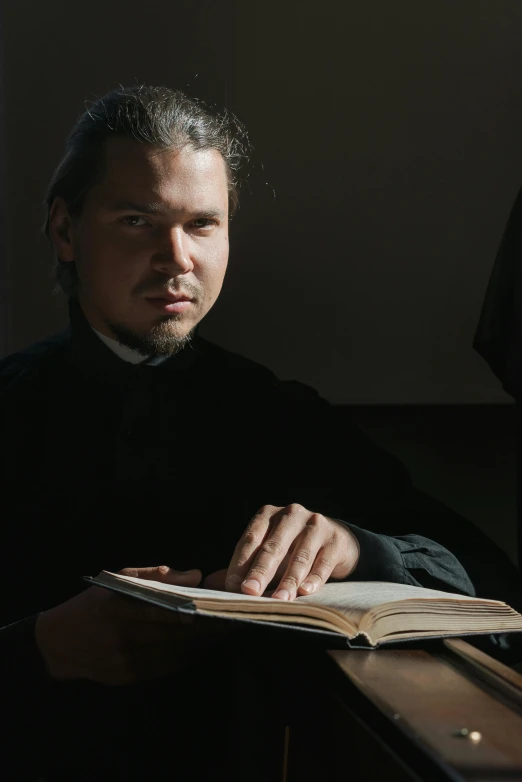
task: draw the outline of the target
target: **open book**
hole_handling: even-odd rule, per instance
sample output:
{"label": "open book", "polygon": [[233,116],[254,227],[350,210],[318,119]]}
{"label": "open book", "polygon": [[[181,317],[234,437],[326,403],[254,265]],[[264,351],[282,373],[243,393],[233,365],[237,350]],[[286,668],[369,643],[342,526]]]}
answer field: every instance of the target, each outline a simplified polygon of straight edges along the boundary
{"label": "open book", "polygon": [[96,578],[86,578],[90,583],[173,610],[250,622],[299,626],[320,632],[334,633],[349,646],[375,647],[385,643],[437,637],[522,631],[522,615],[504,603],[497,601],[466,597],[460,595],[406,585],[383,582],[342,582],[328,583],[314,595],[299,597],[290,602],[270,598],[170,585],[102,571]]}

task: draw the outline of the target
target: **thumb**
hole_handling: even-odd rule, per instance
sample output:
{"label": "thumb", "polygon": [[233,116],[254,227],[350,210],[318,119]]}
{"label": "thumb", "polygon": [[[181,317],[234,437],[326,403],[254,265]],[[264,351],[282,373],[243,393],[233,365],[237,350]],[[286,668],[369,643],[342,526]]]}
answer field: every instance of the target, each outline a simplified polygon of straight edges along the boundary
{"label": "thumb", "polygon": [[206,577],[203,586],[206,590],[207,589],[222,591],[226,591],[226,582],[227,568],[217,571],[211,574]]}
{"label": "thumb", "polygon": [[126,568],[118,572],[122,575],[150,580],[173,585],[192,587],[196,587],[200,582],[202,578],[202,572],[197,569],[193,569],[185,571],[178,571],[167,566],[157,566],[159,567],[135,568]]}

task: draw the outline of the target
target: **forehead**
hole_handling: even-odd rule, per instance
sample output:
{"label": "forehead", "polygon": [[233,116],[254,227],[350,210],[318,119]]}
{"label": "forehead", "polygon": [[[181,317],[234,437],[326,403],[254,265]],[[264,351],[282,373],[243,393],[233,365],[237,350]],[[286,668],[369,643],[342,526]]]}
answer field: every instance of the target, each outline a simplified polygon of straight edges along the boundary
{"label": "forehead", "polygon": [[121,197],[150,200],[159,199],[166,201],[192,200],[219,201],[221,205],[228,200],[228,181],[225,163],[220,153],[213,149],[195,150],[189,145],[178,148],[163,149],[124,138],[108,140],[104,146],[104,166],[101,181],[92,190],[92,195],[98,200]]}

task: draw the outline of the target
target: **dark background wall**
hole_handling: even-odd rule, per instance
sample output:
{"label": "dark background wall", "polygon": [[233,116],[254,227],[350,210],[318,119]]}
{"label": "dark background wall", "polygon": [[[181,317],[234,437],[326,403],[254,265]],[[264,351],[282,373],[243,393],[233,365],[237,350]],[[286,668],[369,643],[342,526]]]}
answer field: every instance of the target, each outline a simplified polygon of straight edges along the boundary
{"label": "dark background wall", "polygon": [[[65,301],[51,297],[51,254],[41,233],[43,189],[63,149],[65,137],[88,97],[99,96],[119,83],[166,83],[227,107],[245,121],[255,148],[252,170],[233,229],[233,251],[224,293],[202,327],[206,335],[273,368],[279,375],[309,382],[333,402],[357,405],[360,421],[371,435],[404,458],[419,484],[483,525],[515,559],[514,418],[505,407],[506,414],[481,406],[510,401],[471,346],[482,298],[505,221],[522,179],[522,3],[518,0],[347,0],[332,2],[253,0],[93,0],[82,4],[64,0],[4,0],[2,29],[5,174],[5,253],[0,267],[1,319],[0,350],[7,353],[65,325]],[[450,403],[476,407],[464,415]],[[395,405],[426,406],[419,413]],[[442,417],[429,405],[447,405]]]}
{"label": "dark background wall", "polygon": [[267,363],[282,376],[306,380],[333,401],[348,403],[465,403],[506,401],[496,382],[470,347],[484,289],[507,214],[522,178],[522,79],[522,4],[517,0],[367,0],[363,2],[294,2],[210,0],[91,1],[84,4],[63,0],[3,0],[3,20],[7,162],[7,251],[1,274],[10,286],[4,351],[13,350],[64,324],[64,304],[50,299],[50,253],[39,231],[44,186],[62,151],[65,136],[87,97],[101,94],[117,84],[144,80],[178,86],[230,108],[246,122],[256,149],[254,170],[237,223],[229,277],[223,296],[203,329],[218,342]]}

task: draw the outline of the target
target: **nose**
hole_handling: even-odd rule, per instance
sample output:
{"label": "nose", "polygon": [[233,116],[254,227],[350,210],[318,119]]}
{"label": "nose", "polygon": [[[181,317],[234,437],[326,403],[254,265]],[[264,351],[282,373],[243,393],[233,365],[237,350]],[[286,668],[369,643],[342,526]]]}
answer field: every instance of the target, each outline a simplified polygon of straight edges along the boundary
{"label": "nose", "polygon": [[182,227],[174,227],[165,231],[161,238],[161,243],[152,260],[153,267],[158,271],[171,276],[178,274],[183,274],[192,271],[194,264],[190,256],[189,238]]}

